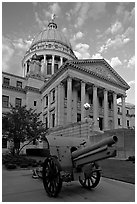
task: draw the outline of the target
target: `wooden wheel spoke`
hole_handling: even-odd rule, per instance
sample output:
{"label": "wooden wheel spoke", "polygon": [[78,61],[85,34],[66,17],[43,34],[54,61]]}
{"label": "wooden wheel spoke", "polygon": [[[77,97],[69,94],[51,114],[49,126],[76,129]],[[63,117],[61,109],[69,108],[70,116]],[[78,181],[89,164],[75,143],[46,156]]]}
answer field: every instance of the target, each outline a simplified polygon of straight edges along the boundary
{"label": "wooden wheel spoke", "polygon": [[62,185],[62,179],[61,181],[59,166],[58,161],[54,160],[56,159],[52,157],[50,157],[46,159],[43,166],[43,181],[44,187],[48,195],[52,197],[56,197],[59,192],[60,192]]}

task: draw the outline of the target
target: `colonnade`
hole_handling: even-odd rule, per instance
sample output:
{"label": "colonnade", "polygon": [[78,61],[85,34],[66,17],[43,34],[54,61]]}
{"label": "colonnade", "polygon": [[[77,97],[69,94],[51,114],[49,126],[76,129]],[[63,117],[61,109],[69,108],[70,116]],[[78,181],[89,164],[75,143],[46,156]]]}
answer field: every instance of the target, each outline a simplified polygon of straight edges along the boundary
{"label": "colonnade", "polygon": [[[113,98],[113,127],[114,129],[118,128],[118,124],[117,105],[117,95],[119,95],[115,92],[110,90],[104,89],[106,88],[101,87],[103,91],[103,95],[104,101],[103,105],[104,115],[103,122],[104,120],[103,129],[105,130],[109,129],[109,123],[108,125],[109,120],[109,116],[108,99],[108,94],[110,91],[112,92]],[[97,130],[99,128],[99,124],[98,117],[99,119],[99,114],[98,109],[99,111],[98,102],[98,98],[97,91],[99,87],[95,86],[97,85],[92,85],[93,93],[93,114],[94,128]],[[72,121],[72,82],[72,78],[69,77],[67,80],[67,123],[71,123]],[[85,114],[84,105],[86,101],[86,82],[82,81],[81,82],[81,121],[84,121],[85,119]],[[121,95],[122,103],[122,127],[125,128],[126,126],[126,121],[125,102],[125,96],[123,95]]]}
{"label": "colonnade", "polygon": [[[60,66],[62,66],[64,61],[67,60],[67,59],[61,56],[50,54],[52,55],[48,54],[46,56],[46,54],[44,55],[39,56],[41,57],[40,61],[41,67],[41,71],[42,75],[46,76],[47,75],[53,75],[57,70]],[[29,70],[29,65],[28,61],[27,61],[24,66],[25,66],[24,69],[24,75],[25,77],[28,72],[29,74],[30,68]]]}

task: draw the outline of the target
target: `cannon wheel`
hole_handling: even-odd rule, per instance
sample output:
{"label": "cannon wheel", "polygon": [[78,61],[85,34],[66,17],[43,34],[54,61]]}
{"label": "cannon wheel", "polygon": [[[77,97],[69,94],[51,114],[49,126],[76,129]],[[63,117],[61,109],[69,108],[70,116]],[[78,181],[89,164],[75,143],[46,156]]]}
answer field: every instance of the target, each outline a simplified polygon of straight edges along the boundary
{"label": "cannon wheel", "polygon": [[[95,163],[91,163],[93,164],[90,164],[89,168],[88,166],[89,169],[86,169],[89,171],[87,172],[88,171],[83,172],[84,176],[84,179],[81,179],[79,176],[79,181],[81,185],[85,188],[90,189],[95,188],[98,184],[100,180],[101,174],[99,168],[98,170],[98,165]],[[91,167],[92,168],[91,172],[90,169]]]}
{"label": "cannon wheel", "polygon": [[43,177],[43,181],[44,187],[47,193],[50,197],[56,197],[59,193],[61,191],[62,185],[62,181],[60,175],[61,168],[59,163],[58,162],[56,158],[50,156],[50,157],[47,158],[44,162],[43,167],[43,171],[42,173]]}

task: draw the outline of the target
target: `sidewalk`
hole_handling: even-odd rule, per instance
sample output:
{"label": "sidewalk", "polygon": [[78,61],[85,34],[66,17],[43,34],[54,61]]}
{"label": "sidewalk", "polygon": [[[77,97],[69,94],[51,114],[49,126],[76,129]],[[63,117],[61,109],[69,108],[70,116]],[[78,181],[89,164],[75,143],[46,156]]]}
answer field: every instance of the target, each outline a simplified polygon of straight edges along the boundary
{"label": "sidewalk", "polygon": [[125,182],[114,181],[110,179],[102,178],[100,183],[97,187],[97,188],[90,191],[83,188],[81,186],[78,181],[76,181],[69,183],[63,183],[62,191],[61,192],[57,198],[49,198],[47,195],[43,186],[42,180],[38,179],[33,179],[32,176],[32,171],[30,170],[15,170],[9,171],[5,169],[3,169],[2,176],[3,176],[2,191],[2,201],[5,202],[134,202],[135,198],[135,186],[131,184],[123,183]]}

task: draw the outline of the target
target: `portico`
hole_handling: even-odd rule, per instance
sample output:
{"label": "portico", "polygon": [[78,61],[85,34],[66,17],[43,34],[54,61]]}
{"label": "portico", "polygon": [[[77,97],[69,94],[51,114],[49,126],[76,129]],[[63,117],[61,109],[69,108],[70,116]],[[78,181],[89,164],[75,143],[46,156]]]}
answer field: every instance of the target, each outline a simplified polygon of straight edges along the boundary
{"label": "portico", "polygon": [[[124,108],[125,101],[124,99],[125,97],[119,93],[117,93],[110,89],[110,90],[85,81],[76,79],[73,77],[68,77],[62,87],[63,91],[64,94],[66,88],[67,92],[66,97],[64,103],[65,104],[63,108],[65,109],[66,107],[66,124],[79,121],[78,120],[77,115],[80,114],[81,116],[81,121],[85,121],[86,115],[87,117],[84,107],[85,102],[90,104],[89,117],[93,119],[94,126],[94,130],[97,130],[102,129],[100,130],[116,129],[117,127],[118,122],[117,109],[117,99],[121,97],[123,106]],[[122,127],[125,127],[125,121],[126,115],[124,111],[123,110],[122,117]]]}

